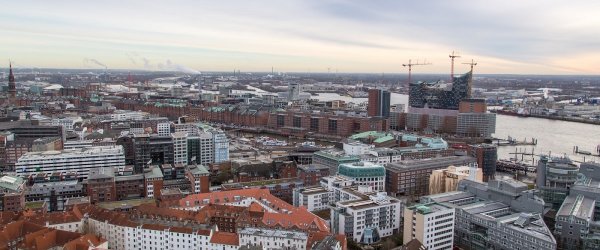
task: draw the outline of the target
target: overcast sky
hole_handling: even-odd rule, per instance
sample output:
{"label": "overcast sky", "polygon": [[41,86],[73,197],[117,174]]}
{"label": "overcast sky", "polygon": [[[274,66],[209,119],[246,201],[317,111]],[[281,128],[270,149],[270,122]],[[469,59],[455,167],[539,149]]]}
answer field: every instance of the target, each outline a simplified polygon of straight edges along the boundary
{"label": "overcast sky", "polygon": [[600,74],[600,1],[554,1],[550,0],[528,1],[334,1],[325,0],[305,1],[280,0],[268,1],[249,0],[237,1],[28,1],[4,1],[0,7],[0,58],[11,59],[20,67],[95,68],[146,69],[171,69],[209,71],[270,71],[272,66],[282,72],[335,72],[369,72],[402,73],[407,71],[401,66],[410,59],[431,62],[433,65],[414,67],[414,73],[448,73],[450,68],[449,52],[458,51],[462,57],[457,59],[456,72],[466,72],[469,66],[462,63],[473,59],[478,62],[475,73],[562,74]]}

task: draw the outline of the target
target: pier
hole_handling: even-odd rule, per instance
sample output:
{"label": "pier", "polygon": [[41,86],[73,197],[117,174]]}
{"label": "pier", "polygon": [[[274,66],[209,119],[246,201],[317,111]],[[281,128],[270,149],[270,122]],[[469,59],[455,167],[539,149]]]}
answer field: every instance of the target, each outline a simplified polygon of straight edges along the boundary
{"label": "pier", "polygon": [[537,145],[537,139],[533,138],[532,137],[530,141],[528,141],[526,137],[523,141],[519,141],[514,138],[513,139],[510,135],[507,139],[493,138],[492,140],[495,145],[500,146],[516,146]]}

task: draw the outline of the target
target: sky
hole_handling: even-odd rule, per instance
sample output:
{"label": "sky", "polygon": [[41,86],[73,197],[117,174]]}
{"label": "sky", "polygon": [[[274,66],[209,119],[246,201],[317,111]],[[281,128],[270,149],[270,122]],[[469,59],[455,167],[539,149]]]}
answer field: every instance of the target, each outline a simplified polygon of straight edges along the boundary
{"label": "sky", "polygon": [[205,71],[271,71],[272,66],[276,72],[326,72],[407,73],[407,61],[432,64],[413,67],[413,73],[450,73],[449,54],[455,51],[462,57],[456,58],[455,73],[467,72],[470,66],[462,63],[476,61],[475,73],[496,74],[600,74],[600,0],[565,1],[544,0],[464,1],[460,0],[402,1],[398,0],[346,1],[331,0],[215,1],[65,1],[61,0],[45,1],[5,1],[0,8],[0,60],[12,60],[17,67],[172,70],[188,72]]}

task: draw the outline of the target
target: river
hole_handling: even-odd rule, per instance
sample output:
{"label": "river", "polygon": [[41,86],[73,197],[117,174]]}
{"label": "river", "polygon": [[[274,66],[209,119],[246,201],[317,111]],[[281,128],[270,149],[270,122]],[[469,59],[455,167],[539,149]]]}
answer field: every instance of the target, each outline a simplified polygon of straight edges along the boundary
{"label": "river", "polygon": [[[510,136],[520,141],[533,138],[537,139],[537,145],[533,146],[505,146],[499,147],[498,153],[499,159],[508,159],[513,157],[514,150],[537,154],[568,155],[571,159],[580,161],[587,160],[600,161],[600,157],[579,155],[574,154],[573,150],[574,146],[579,146],[579,149],[591,152],[596,152],[597,145],[600,145],[600,126],[596,125],[546,119],[529,117],[529,118],[500,115],[498,115],[494,137],[506,139]],[[366,102],[368,98],[353,98],[346,96],[341,96],[335,93],[319,93],[320,95],[311,97],[313,98],[325,101],[332,100],[340,100],[357,103]],[[408,95],[393,93],[391,95],[391,104],[408,104]],[[531,156],[525,156],[524,160],[532,160]]]}

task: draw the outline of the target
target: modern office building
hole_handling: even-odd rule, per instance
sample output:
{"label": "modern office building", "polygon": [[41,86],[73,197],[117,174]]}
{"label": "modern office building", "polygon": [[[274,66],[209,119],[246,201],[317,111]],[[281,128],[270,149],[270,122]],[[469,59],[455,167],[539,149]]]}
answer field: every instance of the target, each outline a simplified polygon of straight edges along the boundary
{"label": "modern office building", "polygon": [[174,147],[173,138],[170,136],[161,136],[154,134],[136,134],[133,138],[133,146],[135,161],[134,159],[135,173],[142,173],[144,168],[152,164],[174,164]]}
{"label": "modern office building", "polygon": [[482,171],[483,177],[483,181],[486,182],[490,180],[495,178],[496,170],[496,166],[498,158],[497,153],[497,146],[490,144],[478,144],[474,145],[469,145],[468,150],[471,156],[477,158],[477,165]]}
{"label": "modern office building", "polygon": [[455,208],[454,245],[462,249],[536,249],[551,250],[557,248],[557,243],[551,231],[543,221],[542,216],[545,210],[545,202],[537,196],[533,190],[528,190],[526,184],[508,179],[506,180],[491,180],[487,183],[483,183],[469,180],[464,180],[459,183],[458,191],[421,197],[421,202],[425,204],[434,202]]}
{"label": "modern office building", "polygon": [[371,187],[374,191],[379,192],[385,192],[385,185],[386,169],[381,165],[368,162],[355,162],[353,163],[344,163],[339,165],[338,175],[350,179],[355,185],[362,186],[366,186]]}
{"label": "modern office building", "polygon": [[20,176],[28,176],[35,173],[44,173],[51,174],[56,172],[63,173],[75,173],[82,178],[87,178],[89,171],[100,167],[113,167],[119,169],[124,168],[125,164],[124,150],[122,146],[99,146],[95,147],[57,151],[29,152],[20,157],[15,166],[17,175]]}
{"label": "modern office building", "polygon": [[462,166],[472,164],[476,162],[475,158],[468,156],[450,156],[446,157],[441,157],[417,160],[408,160],[396,163],[390,163],[385,165],[386,173],[386,190],[390,195],[397,196],[408,196],[412,199],[416,200],[421,196],[429,194],[429,186],[431,174],[435,170],[445,169],[451,166]]}
{"label": "modern office building", "polygon": [[224,162],[229,160],[229,140],[224,132],[220,130],[213,129],[210,133],[213,135],[213,139],[214,147],[213,151],[214,153],[214,158],[213,162],[215,163],[219,163]]}
{"label": "modern office building", "polygon": [[437,249],[452,249],[453,245],[454,237],[455,209],[453,207],[437,203],[427,203],[404,208],[404,219],[403,242],[408,242],[414,239],[418,240],[428,249],[434,250]]}
{"label": "modern office building", "polygon": [[551,205],[553,209],[558,210],[566,198],[569,194],[569,189],[576,183],[579,170],[578,166],[566,157],[553,157],[541,156],[536,169],[536,187],[541,193],[542,197],[546,203]]}
{"label": "modern office building", "polygon": [[389,117],[390,113],[390,92],[385,90],[377,89],[368,89],[368,105],[367,112],[368,116],[373,117]]}

